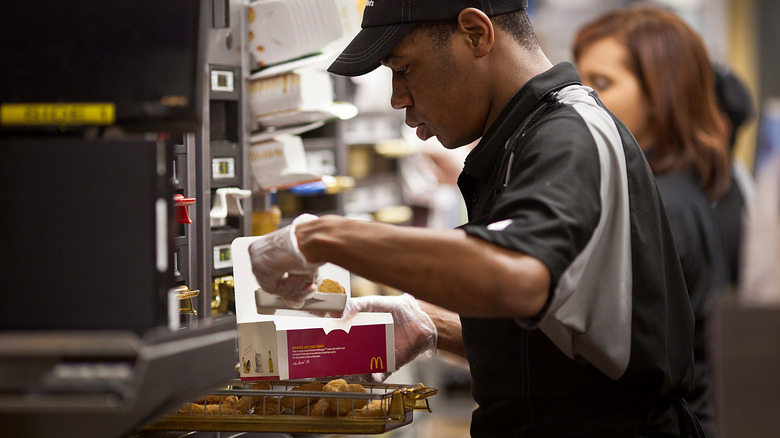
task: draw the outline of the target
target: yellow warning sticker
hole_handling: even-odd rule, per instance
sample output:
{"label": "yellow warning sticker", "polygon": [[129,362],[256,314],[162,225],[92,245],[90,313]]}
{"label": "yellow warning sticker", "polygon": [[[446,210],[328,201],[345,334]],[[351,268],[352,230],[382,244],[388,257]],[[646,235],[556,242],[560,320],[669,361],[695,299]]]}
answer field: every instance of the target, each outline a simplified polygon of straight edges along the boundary
{"label": "yellow warning sticker", "polygon": [[115,105],[111,103],[36,103],[34,104],[0,104],[0,125],[111,125],[115,123]]}

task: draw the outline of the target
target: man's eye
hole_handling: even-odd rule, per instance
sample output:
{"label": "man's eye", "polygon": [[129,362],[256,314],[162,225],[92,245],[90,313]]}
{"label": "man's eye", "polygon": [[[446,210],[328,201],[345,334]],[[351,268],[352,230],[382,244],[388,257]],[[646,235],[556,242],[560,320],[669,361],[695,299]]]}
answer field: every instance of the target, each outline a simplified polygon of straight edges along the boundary
{"label": "man's eye", "polygon": [[396,70],[397,73],[402,74],[406,74],[408,71],[408,65],[406,65],[397,69]]}

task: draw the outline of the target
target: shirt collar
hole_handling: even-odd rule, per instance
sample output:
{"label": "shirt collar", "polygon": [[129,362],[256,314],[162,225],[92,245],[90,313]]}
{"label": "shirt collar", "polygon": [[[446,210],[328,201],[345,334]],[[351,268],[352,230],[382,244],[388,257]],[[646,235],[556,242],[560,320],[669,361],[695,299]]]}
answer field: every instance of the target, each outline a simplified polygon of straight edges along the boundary
{"label": "shirt collar", "polygon": [[541,99],[551,92],[572,84],[580,84],[580,79],[573,65],[567,62],[556,65],[550,69],[532,78],[516,93],[489,128],[475,148],[470,152],[465,161],[464,172],[482,181],[487,181],[492,173],[506,142],[523,120],[533,109]]}

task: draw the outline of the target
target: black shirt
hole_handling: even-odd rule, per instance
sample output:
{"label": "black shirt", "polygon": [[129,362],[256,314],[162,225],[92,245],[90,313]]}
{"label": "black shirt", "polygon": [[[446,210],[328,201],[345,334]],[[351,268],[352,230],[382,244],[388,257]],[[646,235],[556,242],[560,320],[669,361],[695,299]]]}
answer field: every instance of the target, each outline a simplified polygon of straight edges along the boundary
{"label": "black shirt", "polygon": [[707,316],[715,297],[728,284],[728,274],[726,258],[722,243],[717,215],[692,171],[682,171],[661,174],[657,175],[657,183],[669,218],[687,286],[695,317],[694,347],[695,373],[691,390],[686,397],[706,432],[708,438],[716,438],[714,410],[710,403],[711,397],[705,334]]}
{"label": "black shirt", "polygon": [[732,163],[731,170],[731,178],[729,190],[718,199],[716,206],[716,214],[718,218],[724,250],[727,258],[728,276],[728,282],[736,287],[740,281],[741,257],[743,242],[744,215],[746,214],[747,206],[746,198],[743,192],[743,182],[737,176],[737,172],[743,172]]}
{"label": "black shirt", "polygon": [[[472,394],[479,405],[472,418],[472,436],[632,436],[647,428],[664,427],[648,412],[668,412],[669,400],[679,399],[687,392],[692,376],[692,352],[693,318],[671,233],[651,172],[642,153],[628,130],[605,110],[588,88],[582,87],[573,66],[565,62],[530,80],[513,98],[468,157],[458,183],[467,205],[470,221],[462,227],[468,234],[537,258],[548,267],[553,282],[545,311],[533,318],[462,318],[464,343],[472,375]],[[537,119],[523,132],[517,132],[529,116]]]}

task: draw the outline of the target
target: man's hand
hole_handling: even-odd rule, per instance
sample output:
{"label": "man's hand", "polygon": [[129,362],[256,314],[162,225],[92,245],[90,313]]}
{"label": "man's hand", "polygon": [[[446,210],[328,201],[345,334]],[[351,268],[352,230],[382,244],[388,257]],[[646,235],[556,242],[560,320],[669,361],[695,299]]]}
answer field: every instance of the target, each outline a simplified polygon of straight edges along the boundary
{"label": "man's hand", "polygon": [[394,325],[396,368],[397,369],[410,362],[420,354],[425,352],[428,357],[435,356],[437,349],[437,342],[438,332],[430,317],[422,310],[414,297],[408,294],[397,296],[368,296],[349,299],[343,313],[343,318],[348,319],[360,312],[384,312],[392,314]]}
{"label": "man's hand", "polygon": [[315,215],[305,214],[297,217],[290,225],[263,236],[249,246],[250,258],[253,272],[261,288],[268,293],[278,296],[293,307],[299,307],[316,291],[314,283],[317,279],[319,266],[323,263],[313,263],[308,261],[299,250],[295,230],[297,224],[317,219]]}

